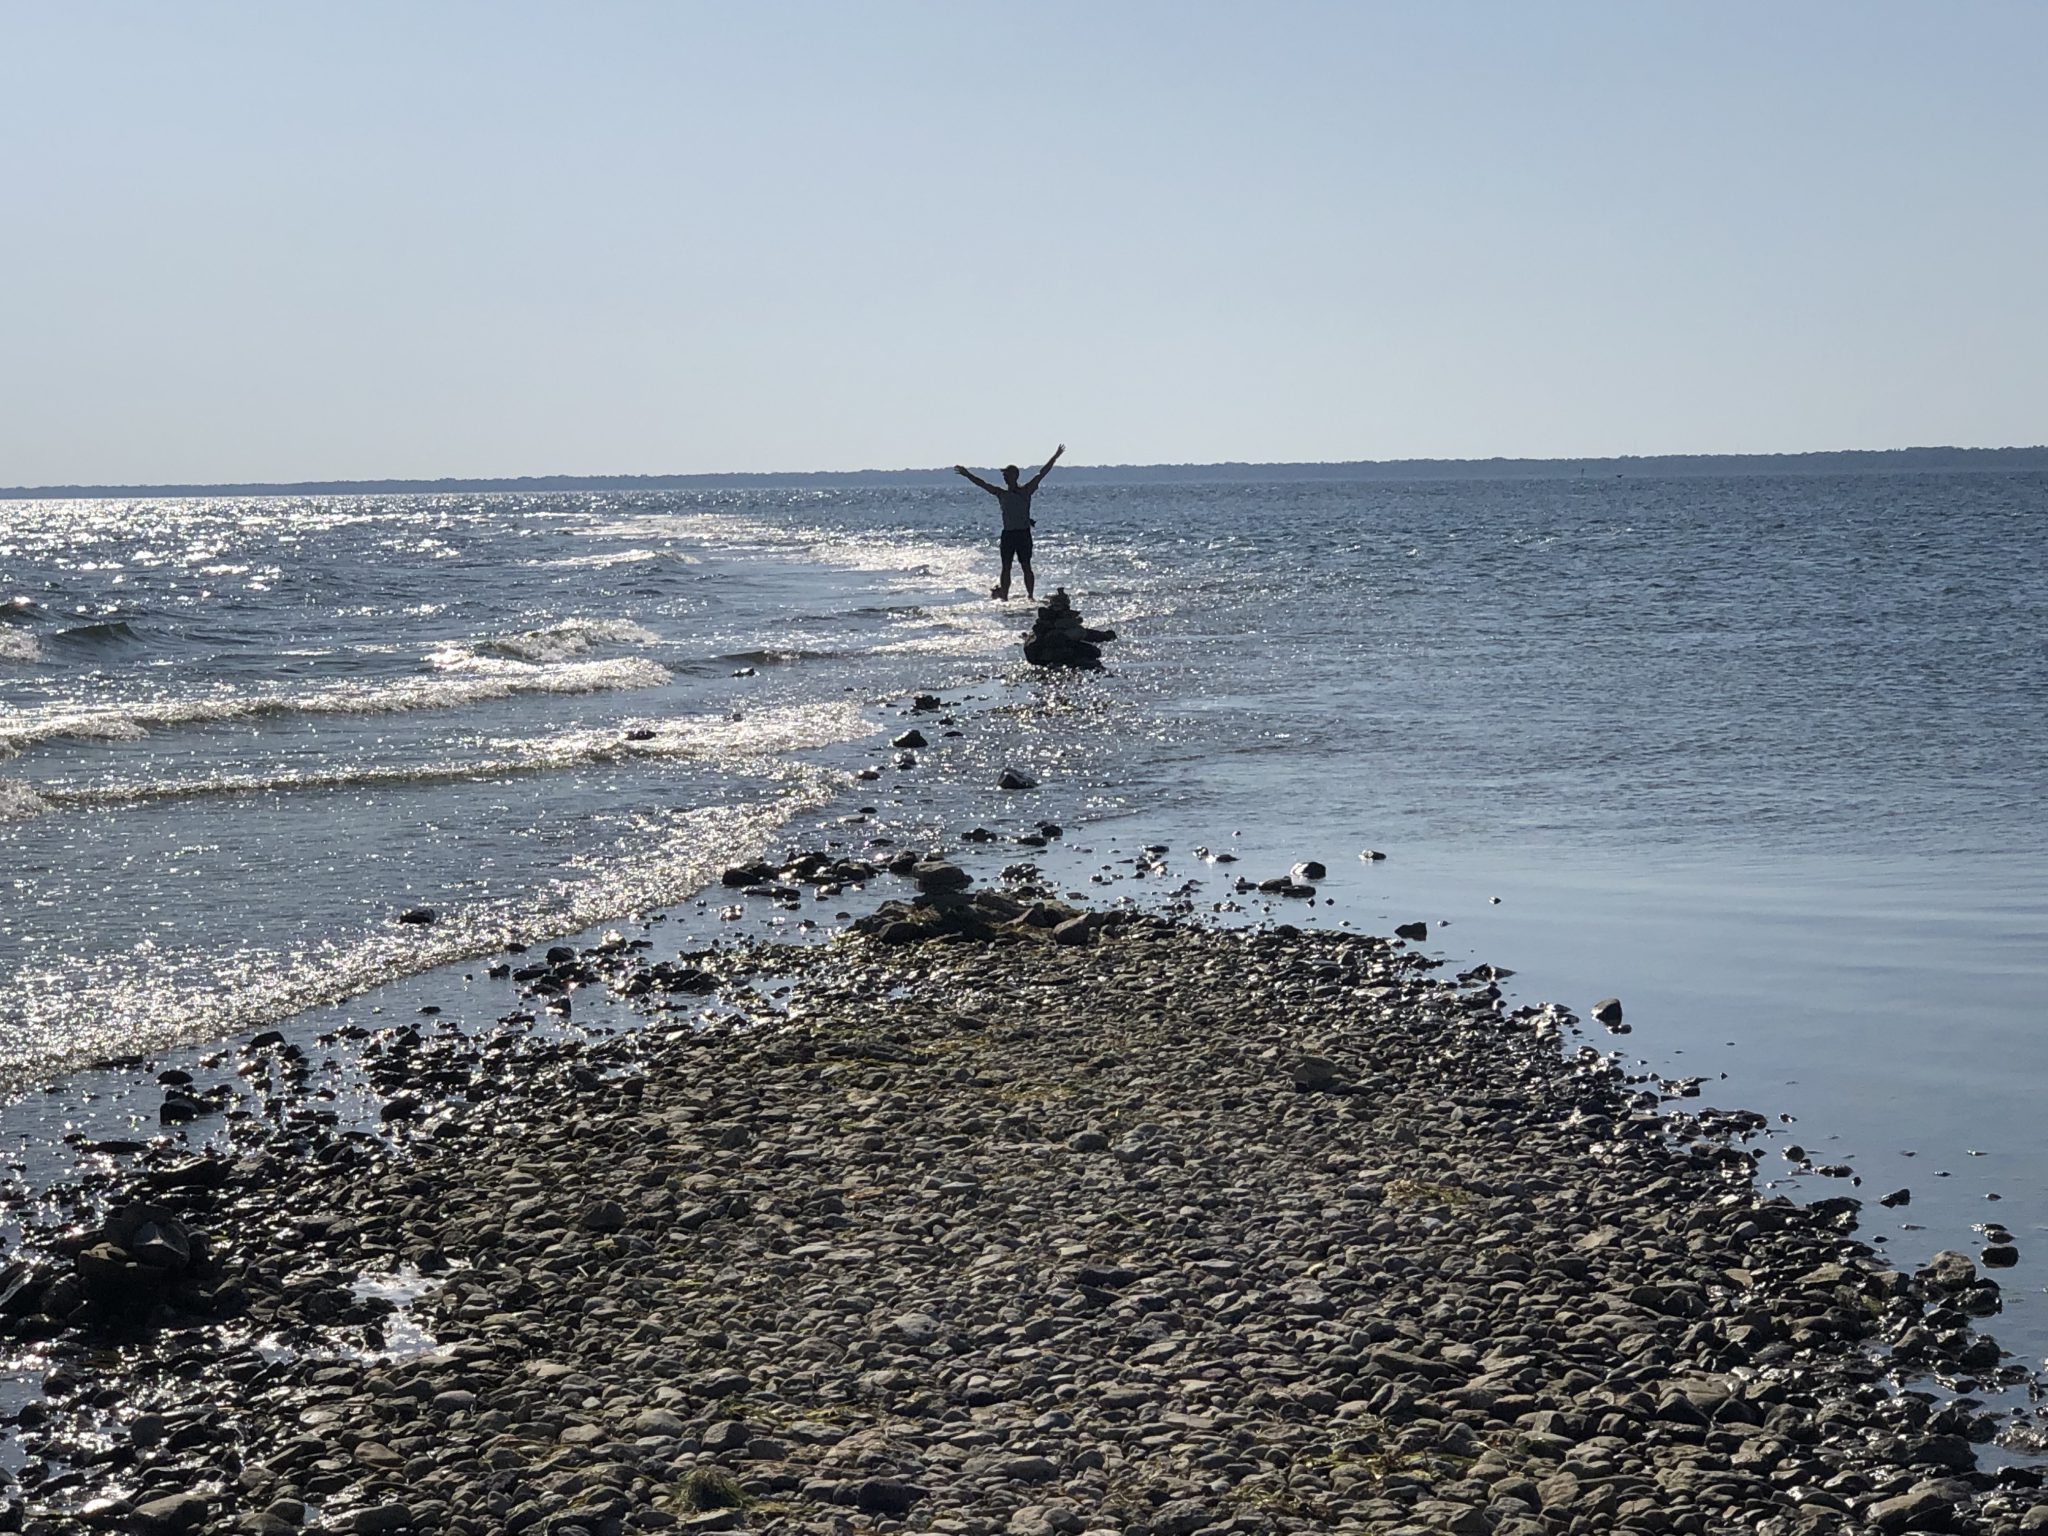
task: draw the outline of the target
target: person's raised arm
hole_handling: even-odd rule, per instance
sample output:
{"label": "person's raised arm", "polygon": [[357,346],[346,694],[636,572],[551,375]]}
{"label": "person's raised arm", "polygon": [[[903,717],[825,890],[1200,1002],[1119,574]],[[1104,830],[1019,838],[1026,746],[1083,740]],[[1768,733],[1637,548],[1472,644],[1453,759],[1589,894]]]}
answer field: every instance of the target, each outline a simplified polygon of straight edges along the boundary
{"label": "person's raised arm", "polygon": [[1055,451],[1040,470],[1033,476],[1026,486],[1027,490],[1035,490],[1039,484],[1056,464],[1064,452],[1064,443],[1056,447]]}
{"label": "person's raised arm", "polygon": [[965,478],[978,487],[992,494],[998,493],[998,487],[976,475],[963,465],[954,465],[954,472]]}

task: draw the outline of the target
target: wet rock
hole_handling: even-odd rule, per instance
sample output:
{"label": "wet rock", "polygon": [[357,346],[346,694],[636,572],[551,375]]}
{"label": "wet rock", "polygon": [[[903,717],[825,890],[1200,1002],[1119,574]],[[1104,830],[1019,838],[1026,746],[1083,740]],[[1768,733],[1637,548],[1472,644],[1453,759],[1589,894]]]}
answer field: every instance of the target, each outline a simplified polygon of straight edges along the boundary
{"label": "wet rock", "polygon": [[397,922],[404,925],[421,926],[433,925],[439,919],[435,909],[425,906],[413,906],[402,910],[398,915]]}
{"label": "wet rock", "polygon": [[891,746],[900,749],[925,749],[929,744],[925,736],[917,729],[910,729],[892,738]]}
{"label": "wet rock", "polygon": [[914,864],[906,873],[922,890],[936,892],[958,891],[971,884],[971,877],[956,865],[942,859],[929,859]]}
{"label": "wet rock", "polygon": [[1864,1519],[1879,1531],[1887,1533],[1906,1532],[1944,1532],[1951,1529],[1956,1499],[1951,1486],[1945,1480],[1939,1483],[1922,1482],[1901,1494],[1874,1502],[1864,1512]]}
{"label": "wet rock", "polygon": [[1416,921],[1397,925],[1394,930],[1395,937],[1414,942],[1425,940],[1429,937],[1429,927],[1426,921]]}
{"label": "wet rock", "polygon": [[143,1536],[180,1536],[184,1533],[198,1530],[206,1521],[209,1511],[209,1502],[197,1493],[181,1492],[153,1498],[136,1506],[132,1519],[134,1529]]}
{"label": "wet rock", "polygon": [[1101,664],[1101,645],[1116,638],[1114,630],[1094,629],[1084,624],[1065,590],[1056,590],[1037,610],[1032,628],[1024,640],[1024,654],[1027,661],[1036,666],[1099,671]]}
{"label": "wet rock", "polygon": [[1610,997],[1597,1001],[1591,1010],[1591,1017],[1603,1025],[1611,1027],[1620,1024],[1623,1020],[1623,1012],[1621,1003],[1618,998]]}
{"label": "wet rock", "polygon": [[[1210,932],[1128,912],[1082,914],[1020,865],[1022,888],[893,900],[828,946],[720,946],[659,961],[623,942],[549,961],[535,981],[585,973],[647,1019],[645,1031],[400,1026],[361,1034],[372,1088],[453,1106],[431,1135],[384,1136],[338,1121],[319,1092],[226,1123],[235,1150],[155,1207],[188,1227],[192,1262],[181,1277],[138,1261],[148,1219],[94,1227],[0,1278],[0,1332],[56,1342],[45,1390],[14,1425],[31,1464],[28,1521],[66,1532],[89,1489],[226,1488],[220,1503],[335,1531],[378,1509],[400,1530],[606,1536],[728,1522],[815,1536],[896,1522],[969,1536],[1120,1529],[1257,1536],[1323,1528],[1539,1536],[1755,1531],[1790,1536],[1949,1528],[1981,1536],[2018,1529],[2030,1491],[1973,1469],[1994,1421],[1963,1403],[1895,1389],[1925,1371],[1954,1391],[2002,1390],[2022,1378],[1968,1319],[1997,1310],[1998,1286],[1958,1253],[1905,1276],[1845,1237],[1856,1201],[1793,1202],[1754,1187],[1749,1149],[1763,1122],[1743,1111],[1679,1110],[1601,1051],[1559,1052],[1552,1011],[1502,1012],[1494,968],[1448,976],[1432,957],[1375,936],[1289,928]],[[97,1260],[149,1302],[111,1321],[121,1355],[77,1348],[111,1324],[79,1273]],[[156,1304],[240,1284],[251,1319],[227,1329]],[[747,873],[750,884],[830,878],[837,851],[817,849]],[[103,1453],[84,1432],[104,1390],[111,1413],[147,1406]],[[102,1188],[137,1188],[187,1160],[155,1148]],[[420,1280],[402,1310],[357,1280],[411,1266]],[[894,924],[922,941],[897,950],[872,941]],[[132,1360],[177,1362],[137,1389]],[[62,1481],[62,1444],[96,1458]],[[1066,924],[1105,942],[1053,946]],[[435,1340],[411,1353],[400,1324]]]}
{"label": "wet rock", "polygon": [[1018,791],[1036,788],[1039,782],[1036,778],[1020,769],[1006,766],[998,774],[997,787],[1005,790]]}

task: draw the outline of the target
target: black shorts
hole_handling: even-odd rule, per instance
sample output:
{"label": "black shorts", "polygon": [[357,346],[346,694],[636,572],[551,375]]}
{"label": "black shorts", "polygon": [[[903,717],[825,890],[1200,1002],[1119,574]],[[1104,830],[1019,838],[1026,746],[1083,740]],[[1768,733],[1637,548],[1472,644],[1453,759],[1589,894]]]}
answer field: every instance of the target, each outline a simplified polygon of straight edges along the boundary
{"label": "black shorts", "polygon": [[1000,556],[1007,563],[1012,557],[1028,565],[1032,561],[1033,548],[1032,531],[1028,529],[1002,529],[1000,541]]}

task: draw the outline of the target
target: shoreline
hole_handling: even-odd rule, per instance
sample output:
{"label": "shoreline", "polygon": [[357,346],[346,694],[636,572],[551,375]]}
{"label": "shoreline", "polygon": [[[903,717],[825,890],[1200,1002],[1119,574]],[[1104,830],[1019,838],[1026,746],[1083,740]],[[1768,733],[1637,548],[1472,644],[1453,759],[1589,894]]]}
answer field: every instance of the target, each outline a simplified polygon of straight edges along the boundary
{"label": "shoreline", "polygon": [[[1559,1054],[1557,1011],[1506,1007],[1489,967],[1452,982],[1405,946],[1345,932],[1211,927],[1119,912],[1086,921],[1070,945],[989,905],[975,937],[707,949],[650,970],[639,940],[555,951],[496,1024],[444,1014],[361,1035],[376,1131],[324,1110],[282,1038],[235,1052],[267,1108],[228,1127],[233,1157],[150,1156],[135,1189],[81,1191],[80,1206],[139,1192],[211,1238],[219,1259],[168,1331],[130,1341],[112,1380],[58,1341],[47,1400],[20,1429],[28,1450],[83,1449],[5,1507],[26,1530],[111,1488],[159,1523],[107,1506],[114,1528],[395,1530],[918,1529],[1009,1531],[1756,1529],[2030,1529],[2035,1469],[1974,1470],[1998,1422],[1966,1405],[1900,1394],[1873,1349],[1962,1393],[2023,1379],[1969,1323],[1997,1298],[1960,1254],[1909,1277],[1848,1236],[1854,1201],[1767,1201],[1752,1184],[1754,1115],[1666,1111],[1592,1047]],[[616,987],[675,1019],[610,1038],[592,998]],[[585,1038],[533,1029],[557,1000],[584,1016]],[[698,1026],[707,998],[752,1027]]]}

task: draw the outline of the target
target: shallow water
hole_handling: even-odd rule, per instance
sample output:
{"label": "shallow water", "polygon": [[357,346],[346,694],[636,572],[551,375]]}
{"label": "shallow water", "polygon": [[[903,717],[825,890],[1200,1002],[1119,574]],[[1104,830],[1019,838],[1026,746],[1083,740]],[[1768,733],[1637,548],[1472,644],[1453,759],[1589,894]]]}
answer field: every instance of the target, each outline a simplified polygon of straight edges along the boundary
{"label": "shallow water", "polygon": [[[1448,919],[1433,940],[1448,957],[1509,965],[1521,999],[1624,998],[1631,1034],[1598,1042],[1704,1080],[1702,1101],[1797,1116],[1778,1136],[1857,1167],[1863,1197],[1910,1185],[1912,1206],[1865,1216],[1902,1259],[1973,1242],[1972,1222],[2004,1220],[2022,1247],[1999,1337],[2038,1358],[2048,1136],[2030,1101],[2048,1063],[2040,1005],[2048,969],[2047,476],[1974,474],[1088,488],[1048,482],[1038,528],[1043,572],[1122,633],[1107,678],[1044,679],[1015,659],[1024,607],[990,603],[992,513],[973,492],[900,491],[5,504],[0,519],[0,1078],[19,1088],[100,1056],[226,1036],[468,956],[683,901],[722,865],[872,804],[903,839],[1054,816],[1071,830],[1045,861],[1084,888],[1154,896],[1193,878],[1204,908],[1230,901],[1229,878],[1325,861],[1320,923]],[[959,703],[960,739],[938,737],[909,773],[890,768],[903,698],[928,689]],[[1169,878],[1139,881],[1115,861],[1167,842]],[[989,787],[1006,761],[1046,781],[1026,798]],[[441,916],[424,930],[391,921],[420,902]],[[1198,843],[1240,854],[1234,867],[1194,859]]]}

